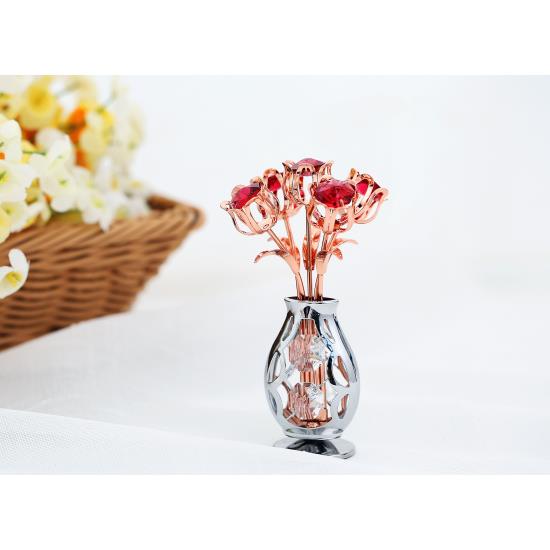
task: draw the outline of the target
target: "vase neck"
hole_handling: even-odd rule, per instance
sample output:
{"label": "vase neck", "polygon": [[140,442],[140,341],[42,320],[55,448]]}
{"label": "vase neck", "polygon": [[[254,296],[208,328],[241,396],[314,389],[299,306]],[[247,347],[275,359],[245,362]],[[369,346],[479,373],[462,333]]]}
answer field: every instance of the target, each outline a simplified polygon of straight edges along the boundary
{"label": "vase neck", "polygon": [[311,318],[313,314],[322,315],[335,315],[339,301],[331,298],[326,298],[321,301],[299,300],[293,297],[285,297],[285,303],[288,311],[301,318]]}

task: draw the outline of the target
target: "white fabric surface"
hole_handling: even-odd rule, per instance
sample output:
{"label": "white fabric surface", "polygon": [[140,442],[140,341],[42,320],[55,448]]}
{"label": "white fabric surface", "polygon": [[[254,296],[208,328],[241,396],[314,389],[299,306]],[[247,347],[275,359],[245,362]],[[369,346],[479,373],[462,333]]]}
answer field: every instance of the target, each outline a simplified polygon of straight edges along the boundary
{"label": "white fabric surface", "polygon": [[[486,319],[472,319],[468,303],[441,304],[441,311],[424,311],[425,322],[397,345],[387,341],[372,344],[370,354],[360,336],[360,327],[352,323],[347,331],[349,309],[342,308],[341,322],[358,354],[363,381],[361,406],[346,436],[357,444],[358,454],[348,462],[270,447],[281,435],[265,403],[262,382],[264,357],[285,313],[278,299],[261,302],[262,291],[243,305],[238,297],[187,298],[189,306],[153,311],[141,311],[83,323],[0,354],[0,470],[7,472],[144,472],[288,473],[461,472],[477,473],[550,472],[548,384],[546,367],[537,372],[525,372],[524,361],[537,361],[537,349],[524,349],[520,323],[509,324],[497,303],[485,303]],[[469,350],[478,348],[481,339],[490,351],[500,345],[499,362],[492,371],[477,369],[491,358],[483,354],[473,358]],[[464,331],[465,348],[453,348],[456,326]],[[454,311],[454,322],[441,327],[440,315],[449,308]],[[394,325],[413,326],[415,313],[405,313]],[[534,303],[523,311],[531,316],[539,307]],[[547,329],[540,323],[540,335]]]}
{"label": "white fabric surface", "polygon": [[0,413],[0,433],[2,440],[0,447],[1,473],[118,473],[122,474],[141,473],[315,473],[360,473],[358,466],[350,463],[341,465],[310,454],[276,450],[265,446],[221,439],[201,437],[157,429],[139,428],[110,423],[2,409]]}

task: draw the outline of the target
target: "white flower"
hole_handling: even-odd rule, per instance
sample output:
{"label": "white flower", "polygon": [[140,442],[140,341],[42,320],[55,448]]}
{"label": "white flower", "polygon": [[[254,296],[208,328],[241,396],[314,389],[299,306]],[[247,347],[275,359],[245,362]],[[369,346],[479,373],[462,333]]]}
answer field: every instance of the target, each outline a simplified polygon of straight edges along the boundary
{"label": "white flower", "polygon": [[111,141],[105,154],[111,158],[115,166],[115,170],[117,174],[122,173],[128,175],[130,165],[133,159],[134,152],[143,140],[143,120],[141,112],[135,105],[131,103],[128,96],[127,89],[118,79],[113,79],[111,96],[112,100],[112,110],[115,122]]}
{"label": "white flower", "polygon": [[100,160],[95,171],[94,176],[95,187],[104,191],[113,190],[123,191],[127,196],[135,196],[146,197],[150,194],[150,190],[143,182],[133,179],[128,169],[118,164],[112,156],[107,156],[113,150],[110,147],[106,155]]}
{"label": "white flower", "polygon": [[3,203],[0,205],[0,209],[8,215],[10,219],[10,232],[16,232],[21,230],[28,226],[39,213],[41,213],[43,207],[41,203],[36,202],[29,205],[24,201],[18,201],[20,202],[8,203]]}
{"label": "white flower", "polygon": [[78,102],[95,102],[97,99],[97,88],[95,83],[90,77],[79,75],[74,75],[66,77],[66,89],[75,92],[77,97]]}
{"label": "white flower", "polygon": [[144,198],[148,197],[151,193],[150,187],[143,182],[139,180],[132,179],[128,179],[126,183],[122,188],[129,196],[136,196]]}
{"label": "white flower", "polygon": [[4,160],[0,160],[0,203],[5,202],[15,202],[25,200],[26,194],[26,190],[30,185],[36,176],[34,171],[31,166],[26,165]]}
{"label": "white flower", "polygon": [[100,190],[88,187],[82,189],[79,197],[78,206],[82,213],[82,218],[85,223],[90,224],[98,223],[102,230],[106,231],[115,219],[120,208],[124,207],[127,200],[125,196],[121,193],[116,191],[102,192]]}
{"label": "white flower", "polygon": [[0,78],[0,93],[15,95],[22,94],[32,80],[32,77],[28,76],[12,76],[2,75]]}
{"label": "white flower", "polygon": [[98,164],[94,174],[94,182],[96,188],[106,192],[109,191],[128,191],[130,184],[130,177],[128,173],[119,170],[110,156],[103,156]]}
{"label": "white flower", "polygon": [[31,81],[31,77],[5,76],[0,76],[0,111],[6,116],[11,119],[17,117],[23,104],[23,93],[25,89]]}
{"label": "white flower", "polygon": [[121,78],[117,76],[113,76],[111,80],[111,97],[116,100],[121,99],[126,99],[128,95],[128,86],[124,84]]}
{"label": "white flower", "polygon": [[128,147],[124,141],[118,136],[118,130],[115,130],[115,134],[113,140],[104,153],[104,158],[109,158],[112,162],[117,173],[126,175],[129,174],[131,163],[132,165],[134,154],[134,150]]}
{"label": "white flower", "polygon": [[118,100],[113,107],[115,119],[112,140],[106,154],[112,158],[118,170],[128,171],[133,159],[136,150],[142,142],[144,132],[141,112],[133,105],[125,101]]}
{"label": "white flower", "polygon": [[48,200],[44,192],[37,186],[32,185],[27,194],[28,205],[30,210],[28,211],[31,224],[39,217],[42,222],[46,223],[51,217],[51,211]]}
{"label": "white flower", "polygon": [[126,218],[133,218],[142,216],[148,213],[149,209],[147,202],[144,197],[138,196],[132,196],[134,197],[129,197],[123,207]]}
{"label": "white flower", "polygon": [[24,254],[18,249],[12,249],[9,253],[10,266],[0,267],[0,300],[14,293],[21,288],[27,279],[29,268],[29,264]]}
{"label": "white flower", "polygon": [[14,120],[9,120],[2,115],[0,115],[0,153],[3,153],[4,160],[19,162],[22,157],[22,148],[21,144],[22,136],[21,129],[18,123]]}
{"label": "white flower", "polygon": [[75,208],[78,196],[78,187],[74,177],[70,170],[72,164],[73,154],[71,143],[67,135],[63,139],[55,141],[45,155],[32,154],[29,162],[36,171],[39,178],[41,188],[45,193],[51,197],[51,209],[62,213]]}
{"label": "white flower", "polygon": [[115,133],[114,137],[116,141],[122,144],[130,150],[134,150],[139,146],[143,139],[144,132],[143,121],[143,117],[141,111],[134,105],[128,102],[117,101],[113,108],[115,116]]}
{"label": "white flower", "polygon": [[77,185],[79,189],[79,195],[83,188],[91,188],[95,186],[93,181],[91,172],[86,168],[76,165],[72,167],[71,171],[75,179]]}
{"label": "white flower", "polygon": [[105,192],[113,190],[117,188],[117,185],[114,170],[113,162],[110,157],[104,156],[99,162],[94,173],[94,183],[96,188]]}
{"label": "white flower", "polygon": [[53,145],[56,141],[64,139],[65,133],[55,128],[48,127],[42,129],[37,132],[35,139],[35,143],[40,150],[48,151]]}

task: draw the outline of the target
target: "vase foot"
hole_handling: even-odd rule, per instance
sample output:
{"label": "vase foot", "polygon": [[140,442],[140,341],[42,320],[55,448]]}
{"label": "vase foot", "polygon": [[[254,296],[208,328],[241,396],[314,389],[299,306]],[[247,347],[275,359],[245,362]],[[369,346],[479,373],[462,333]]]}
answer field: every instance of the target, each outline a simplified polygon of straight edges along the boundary
{"label": "vase foot", "polygon": [[305,452],[326,456],[344,459],[351,458],[355,453],[355,445],[349,441],[340,438],[328,440],[300,439],[286,437],[274,443],[274,447]]}

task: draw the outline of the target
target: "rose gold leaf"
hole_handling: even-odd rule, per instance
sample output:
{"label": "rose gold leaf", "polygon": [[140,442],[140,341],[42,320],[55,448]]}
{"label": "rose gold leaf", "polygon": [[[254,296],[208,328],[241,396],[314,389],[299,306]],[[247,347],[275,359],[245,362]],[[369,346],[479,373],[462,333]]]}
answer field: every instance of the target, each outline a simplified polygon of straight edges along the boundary
{"label": "rose gold leaf", "polygon": [[259,253],[254,260],[254,264],[258,262],[263,258],[267,256],[276,255],[283,257],[288,254],[286,254],[286,252],[279,250],[271,250],[269,251],[264,251]]}
{"label": "rose gold leaf", "polygon": [[290,240],[286,237],[280,237],[281,242],[282,242],[287,249],[290,249]]}

